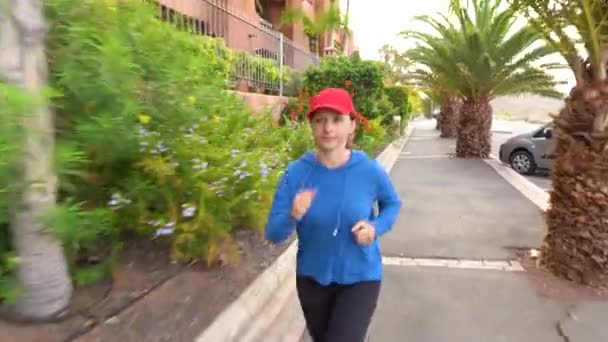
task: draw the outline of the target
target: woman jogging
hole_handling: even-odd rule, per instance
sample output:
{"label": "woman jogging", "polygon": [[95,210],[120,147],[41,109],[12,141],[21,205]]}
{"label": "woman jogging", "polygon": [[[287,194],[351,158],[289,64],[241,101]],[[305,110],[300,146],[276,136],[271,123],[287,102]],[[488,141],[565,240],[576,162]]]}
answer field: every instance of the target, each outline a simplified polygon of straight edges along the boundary
{"label": "woman jogging", "polygon": [[[382,276],[382,259],[377,239],[391,229],[397,218],[401,207],[401,201],[387,173],[378,162],[369,158],[364,152],[351,150],[352,142],[356,127],[354,105],[351,97],[344,89],[328,88],[314,96],[307,116],[312,128],[316,151],[307,152],[300,159],[289,164],[278,185],[266,227],[266,238],[275,243],[284,242],[296,228],[298,236],[297,271],[296,283],[299,298],[309,333],[315,342],[363,342],[378,300]],[[378,203],[379,213],[375,216],[374,203]]]}

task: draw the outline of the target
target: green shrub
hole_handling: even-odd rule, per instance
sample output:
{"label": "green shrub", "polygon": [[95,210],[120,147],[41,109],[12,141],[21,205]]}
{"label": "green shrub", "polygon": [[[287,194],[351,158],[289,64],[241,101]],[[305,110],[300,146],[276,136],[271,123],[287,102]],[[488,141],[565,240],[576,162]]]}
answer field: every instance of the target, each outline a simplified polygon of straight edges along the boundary
{"label": "green shrub", "polygon": [[[304,125],[273,127],[269,115],[253,116],[240,99],[225,90],[236,58],[250,58],[229,51],[217,40],[189,34],[154,18],[155,10],[139,1],[82,1],[77,8],[68,0],[47,1],[47,11],[52,24],[49,39],[51,62],[51,85],[62,95],[53,102],[57,117],[61,205],[49,217],[52,228],[62,239],[76,279],[83,285],[107,272],[106,262],[90,262],[111,257],[127,234],[155,238],[168,242],[173,259],[187,261],[203,260],[212,263],[225,252],[230,252],[230,233],[235,228],[262,229],[279,173],[293,155],[310,147],[310,138]],[[267,71],[273,68],[271,60],[259,61]]]}
{"label": "green shrub", "polygon": [[9,216],[10,204],[15,201],[15,195],[19,192],[20,186],[18,166],[20,153],[23,143],[23,123],[35,103],[36,99],[16,87],[0,82],[0,129],[0,302],[11,302],[15,300],[19,291],[14,272],[18,262],[14,252],[9,224]]}
{"label": "green shrub", "polygon": [[384,115],[386,113],[381,112],[382,108],[378,108],[378,103],[382,98],[384,86],[383,83],[383,69],[379,62],[361,60],[357,55],[348,57],[344,56],[323,59],[320,66],[307,69],[304,74],[304,86],[313,94],[327,87],[346,88],[351,90],[356,108],[367,117],[371,119]]}
{"label": "green shrub", "polygon": [[396,110],[395,115],[399,115],[401,118],[401,123],[400,132],[402,132],[407,125],[411,117],[412,112],[412,107],[411,100],[414,96],[410,96],[412,92],[408,87],[402,86],[389,86],[391,87],[386,87],[385,92],[387,96],[391,103],[395,106]]}
{"label": "green shrub", "polygon": [[379,152],[386,144],[392,137],[386,130],[381,122],[382,118],[377,118],[369,121],[366,129],[360,132],[357,139],[355,143],[355,148],[365,151],[370,157],[376,157]]}

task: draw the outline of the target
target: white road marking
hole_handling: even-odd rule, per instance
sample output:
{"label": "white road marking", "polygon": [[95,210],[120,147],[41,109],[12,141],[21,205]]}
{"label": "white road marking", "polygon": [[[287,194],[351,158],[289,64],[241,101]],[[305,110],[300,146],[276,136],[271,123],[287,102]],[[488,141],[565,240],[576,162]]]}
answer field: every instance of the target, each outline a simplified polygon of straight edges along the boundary
{"label": "white road marking", "polygon": [[515,260],[486,260],[480,259],[476,260],[472,259],[458,259],[436,258],[419,258],[397,257],[383,257],[383,265],[399,266],[439,267],[457,269],[495,270],[518,272],[525,271],[521,263]]}
{"label": "white road marking", "polygon": [[444,158],[448,158],[451,156],[448,154],[440,154],[436,155],[418,155],[404,156],[400,156],[399,159],[425,159]]}

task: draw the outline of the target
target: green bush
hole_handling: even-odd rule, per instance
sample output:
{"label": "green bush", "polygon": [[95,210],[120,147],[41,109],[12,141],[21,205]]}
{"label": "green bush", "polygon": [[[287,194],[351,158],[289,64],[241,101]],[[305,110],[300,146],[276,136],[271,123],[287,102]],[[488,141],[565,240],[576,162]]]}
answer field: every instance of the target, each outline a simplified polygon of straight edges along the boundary
{"label": "green bush", "polygon": [[355,143],[355,148],[365,151],[370,157],[376,157],[380,150],[385,147],[386,143],[393,137],[388,133],[384,127],[381,122],[382,118],[377,118],[369,121],[366,129],[359,134],[357,139]]}
{"label": "green bush", "polygon": [[412,106],[411,102],[412,96],[410,96],[411,91],[408,87],[402,86],[391,86],[385,88],[385,92],[389,100],[394,106],[396,110],[395,115],[399,115],[401,118],[401,122],[400,133],[406,127],[411,117]]}
{"label": "green bush", "polygon": [[[290,158],[311,146],[306,125],[273,126],[269,115],[253,116],[240,99],[226,90],[235,58],[248,58],[224,49],[218,40],[189,34],[155,18],[155,9],[138,1],[84,1],[76,8],[70,0],[52,0],[46,3],[51,26],[49,41],[51,85],[62,95],[53,101],[57,117],[58,139],[58,169],[60,176],[60,205],[48,218],[53,231],[60,236],[77,282],[82,285],[107,274],[112,258],[125,236],[132,235],[168,241],[173,259],[188,261],[202,260],[211,263],[231,249],[231,231],[235,228],[262,229],[279,174]],[[269,70],[273,66],[266,60],[259,63]]]}
{"label": "green bush", "polygon": [[19,291],[14,273],[17,262],[14,252],[9,224],[9,216],[10,204],[15,200],[14,196],[19,192],[20,183],[17,176],[18,172],[17,166],[19,161],[17,157],[21,155],[20,150],[23,144],[22,140],[23,134],[23,120],[36,101],[18,88],[0,82],[0,129],[0,302],[11,302],[15,300]]}
{"label": "green bush", "polygon": [[332,58],[323,59],[320,66],[307,69],[304,74],[304,87],[309,89],[310,93],[315,93],[324,88],[331,87],[350,89],[356,108],[368,118],[372,119],[387,114],[381,111],[385,108],[379,108],[378,103],[382,97],[384,88],[383,79],[383,69],[380,63],[373,61],[365,61],[356,56],[340,56]]}

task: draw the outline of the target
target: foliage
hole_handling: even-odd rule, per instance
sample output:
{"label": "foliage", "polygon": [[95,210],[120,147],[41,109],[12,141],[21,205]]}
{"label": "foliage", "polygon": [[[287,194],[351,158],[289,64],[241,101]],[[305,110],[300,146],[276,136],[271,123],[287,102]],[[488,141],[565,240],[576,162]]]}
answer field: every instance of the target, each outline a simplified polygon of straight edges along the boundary
{"label": "foliage", "polygon": [[[171,18],[167,18],[166,23],[173,26],[177,30],[197,36],[199,39],[199,43],[209,50],[213,50],[221,58],[219,61],[223,66],[223,72],[232,79],[229,87],[234,88],[240,87],[242,91],[253,91],[264,90],[265,93],[276,95],[278,91],[280,76],[279,57],[271,51],[265,51],[264,57],[248,53],[244,51],[231,50],[227,46],[224,39],[200,34],[189,24],[185,24],[179,20],[171,23]],[[283,65],[283,81],[286,85],[291,82],[291,78],[293,71],[290,67]],[[246,89],[242,89],[241,83],[245,83]]]}
{"label": "foliage", "polygon": [[356,109],[364,113],[367,118],[372,119],[385,114],[378,110],[377,105],[383,94],[384,87],[383,78],[384,78],[383,69],[380,63],[373,61],[366,61],[355,55],[349,57],[341,56],[326,59],[322,60],[320,66],[308,68],[304,74],[304,85],[309,89],[311,93],[315,93],[325,88],[332,87],[342,88],[347,87],[353,89],[353,98]]}
{"label": "foliage", "polygon": [[418,41],[418,46],[408,52],[408,57],[419,66],[412,76],[426,84],[437,84],[433,79],[438,79],[451,94],[464,98],[491,99],[497,96],[518,93],[533,93],[547,96],[562,97],[555,89],[556,82],[547,73],[548,69],[560,66],[553,64],[534,66],[540,59],[553,53],[553,49],[545,45],[532,47],[542,37],[527,25],[514,31],[514,25],[516,18],[515,12],[509,9],[499,11],[500,0],[473,1],[473,16],[455,0],[452,4],[457,18],[457,24],[452,23],[444,15],[439,15],[440,19],[424,16],[416,19],[434,29],[434,33],[407,31],[402,34]]}
{"label": "foliage", "polygon": [[301,9],[291,9],[283,11],[281,15],[281,19],[282,25],[297,23],[302,24],[307,35],[316,39],[316,52],[320,57],[322,54],[322,48],[320,39],[323,35],[334,31],[341,28],[346,33],[350,32],[347,26],[348,18],[343,17],[338,6],[332,2],[327,10],[316,14],[314,18],[309,16],[306,12]]}
{"label": "foliage", "polygon": [[[606,47],[606,41],[608,37],[606,9],[606,2],[602,0],[565,0],[561,1],[543,0],[508,0],[512,8],[525,16],[532,28],[536,30],[553,49],[562,55],[573,72],[578,85],[593,80],[606,80],[605,66],[608,61],[608,57],[605,53]],[[584,53],[580,50],[579,46],[584,47]]]}
{"label": "foliage", "polygon": [[386,75],[385,80],[390,85],[400,84],[402,85],[409,82],[408,69],[411,65],[411,61],[407,57],[407,53],[401,52],[386,43],[379,51],[385,70]]}
{"label": "foliage", "polygon": [[35,99],[16,87],[1,83],[0,84],[0,129],[0,304],[4,301],[11,302],[16,299],[19,289],[13,272],[19,260],[15,257],[9,223],[9,216],[10,205],[14,200],[14,196],[19,190],[18,168],[18,158],[22,144],[20,139],[23,135],[22,124],[28,112],[35,103]]}
{"label": "foliage", "polygon": [[[70,0],[51,0],[45,5],[52,24],[49,36],[51,84],[62,95],[53,101],[57,118],[58,146],[57,161],[60,178],[60,205],[48,217],[51,229],[61,238],[77,283],[83,285],[107,274],[124,237],[132,235],[166,241],[174,259],[184,261],[203,260],[210,264],[232,251],[230,233],[234,228],[261,229],[280,173],[290,158],[308,148],[310,139],[303,124],[274,128],[268,115],[252,116],[241,100],[225,90],[236,58],[250,58],[224,49],[222,43],[207,37],[191,35],[155,18],[153,8],[136,1],[84,1],[76,8]],[[259,63],[272,70],[272,60]]]}
{"label": "foliage", "polygon": [[385,88],[385,92],[388,99],[393,105],[395,108],[395,114],[401,117],[401,124],[400,131],[401,133],[411,118],[413,105],[413,101],[416,97],[413,91],[409,88],[405,86],[390,86]]}
{"label": "foliage", "polygon": [[381,148],[385,147],[386,143],[394,137],[394,135],[387,131],[383,125],[380,118],[375,118],[377,119],[370,120],[367,129],[359,134],[353,148],[365,151],[370,157],[374,157],[379,153]]}

